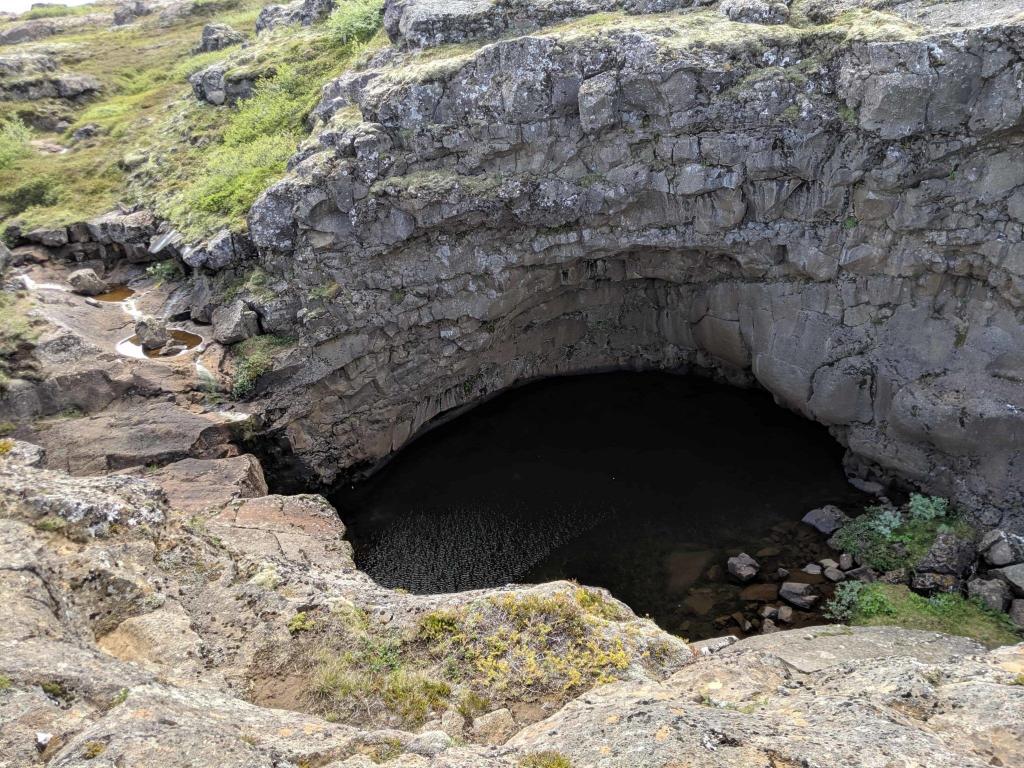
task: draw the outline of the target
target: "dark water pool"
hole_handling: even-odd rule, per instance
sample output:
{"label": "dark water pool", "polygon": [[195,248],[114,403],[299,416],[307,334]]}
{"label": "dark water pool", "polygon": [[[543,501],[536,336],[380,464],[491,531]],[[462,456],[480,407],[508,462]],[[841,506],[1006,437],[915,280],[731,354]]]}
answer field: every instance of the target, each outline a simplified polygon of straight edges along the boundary
{"label": "dark water pool", "polygon": [[766,393],[729,388],[703,379],[652,373],[614,373],[547,380],[506,393],[420,438],[368,481],[334,488],[332,498],[347,525],[358,565],[382,584],[425,594],[566,577],[606,588],[641,614],[648,614],[666,629],[694,638],[721,634],[723,616],[744,608],[740,588],[723,573],[726,556],[740,551],[759,552],[765,567],[796,566],[829,553],[817,535],[797,522],[807,510],[826,503],[853,506],[863,497],[846,483],[841,467],[842,451],[825,429],[776,406]]}

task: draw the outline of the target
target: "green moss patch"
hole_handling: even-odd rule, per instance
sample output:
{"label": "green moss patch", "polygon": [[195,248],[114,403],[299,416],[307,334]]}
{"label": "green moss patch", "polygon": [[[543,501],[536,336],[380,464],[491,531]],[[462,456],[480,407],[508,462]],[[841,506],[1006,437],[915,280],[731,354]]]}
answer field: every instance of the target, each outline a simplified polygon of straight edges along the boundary
{"label": "green moss patch", "polygon": [[991,647],[1019,643],[1021,638],[1005,614],[989,610],[980,603],[955,594],[938,594],[927,598],[913,592],[903,585],[875,583],[848,582],[838,586],[832,606],[838,601],[845,606],[845,620],[852,625],[869,626],[889,625],[969,637]]}

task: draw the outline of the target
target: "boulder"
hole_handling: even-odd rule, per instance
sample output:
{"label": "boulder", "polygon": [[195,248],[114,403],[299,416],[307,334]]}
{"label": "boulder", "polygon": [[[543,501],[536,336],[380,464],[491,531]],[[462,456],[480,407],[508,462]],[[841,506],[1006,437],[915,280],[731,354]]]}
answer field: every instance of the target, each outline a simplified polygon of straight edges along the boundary
{"label": "boulder", "polygon": [[759,563],[753,558],[746,553],[742,553],[728,559],[727,566],[729,573],[735,578],[742,582],[747,582],[753,579],[757,574],[760,568]]}
{"label": "boulder", "polygon": [[1024,630],[1024,599],[1016,599],[1012,600],[1008,610],[1010,620],[1019,628]]}
{"label": "boulder", "polygon": [[968,598],[977,599],[993,611],[1004,611],[1009,604],[1011,595],[1008,586],[1002,581],[998,579],[985,579],[977,578],[969,581],[967,585]]}
{"label": "boulder", "polygon": [[246,37],[225,23],[211,23],[204,26],[200,43],[194,48],[194,53],[199,53],[217,51],[243,42]]}
{"label": "boulder", "polygon": [[507,708],[502,708],[473,719],[472,734],[474,739],[489,745],[502,745],[516,732],[516,724],[512,714]]}
{"label": "boulder", "polygon": [[735,22],[767,25],[784,23],[789,19],[790,13],[788,5],[782,2],[767,2],[763,0],[724,0],[719,7],[720,12],[730,20]]}
{"label": "boulder", "polygon": [[169,332],[166,324],[156,318],[149,316],[145,316],[136,321],[134,331],[143,349],[150,350],[160,349],[166,345],[170,338]]}
{"label": "boulder", "polygon": [[1015,565],[1007,566],[989,571],[990,576],[997,578],[1007,584],[1016,597],[1024,597],[1024,564],[1017,564]]}
{"label": "boulder", "polygon": [[826,535],[831,535],[851,519],[839,508],[833,505],[826,506],[812,510],[803,517],[802,521]]}
{"label": "boulder", "polygon": [[916,571],[959,576],[965,576],[973,566],[976,556],[976,550],[973,541],[961,538],[951,532],[940,532],[927,553],[915,566]]}
{"label": "boulder", "polygon": [[814,593],[814,589],[810,584],[794,582],[785,582],[780,586],[779,597],[794,606],[801,609],[807,610],[813,608],[819,599],[818,595]]}
{"label": "boulder", "polygon": [[823,574],[825,578],[834,583],[842,581],[846,578],[846,574],[841,570],[839,568],[830,566],[824,569]]}
{"label": "boulder", "polygon": [[859,566],[859,567],[848,570],[845,575],[849,579],[857,580],[862,582],[869,583],[876,581],[877,577],[874,571],[870,568],[866,566]]}
{"label": "boulder", "polygon": [[986,563],[995,567],[1010,565],[1024,561],[1024,537],[1000,530],[993,530],[983,536],[978,545],[978,549],[982,554]]}
{"label": "boulder", "polygon": [[260,334],[258,315],[241,300],[237,300],[228,305],[219,307],[213,312],[212,319],[214,327],[214,337],[220,343],[230,345]]}
{"label": "boulder", "polygon": [[75,293],[87,296],[93,296],[105,293],[109,290],[108,286],[96,273],[92,268],[83,268],[72,272],[68,276],[68,281]]}

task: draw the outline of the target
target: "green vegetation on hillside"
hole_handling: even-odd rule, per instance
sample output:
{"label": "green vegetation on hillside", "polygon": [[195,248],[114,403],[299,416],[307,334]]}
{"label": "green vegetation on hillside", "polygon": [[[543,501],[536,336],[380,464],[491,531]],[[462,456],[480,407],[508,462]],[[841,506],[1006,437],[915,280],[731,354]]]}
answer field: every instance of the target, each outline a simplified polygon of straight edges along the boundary
{"label": "green vegetation on hillside", "polygon": [[854,625],[869,626],[889,625],[970,637],[988,646],[994,646],[1019,643],[1021,639],[1006,614],[990,610],[978,602],[966,599],[960,595],[942,593],[927,597],[916,594],[903,585],[876,583],[866,584],[852,580],[838,586],[827,613],[831,618]]}
{"label": "green vegetation on hillside", "polygon": [[[189,13],[168,23],[154,13],[123,27],[83,26],[18,49],[41,52],[59,41],[64,71],[97,77],[103,85],[102,93],[69,115],[72,125],[62,134],[36,134],[30,137],[68,148],[63,154],[32,146],[20,120],[29,125],[70,111],[66,103],[48,100],[0,102],[0,217],[27,229],[69,223],[106,213],[119,201],[146,205],[190,237],[200,237],[224,226],[241,230],[246,212],[260,192],[285,172],[287,161],[306,134],[306,119],[325,82],[343,72],[367,49],[384,43],[380,29],[382,0],[342,0],[328,21],[311,27],[291,26],[255,36],[253,24],[265,0],[196,1]],[[258,77],[254,97],[233,107],[218,107],[197,101],[187,80],[190,75],[216,62],[224,62],[229,73],[249,73]],[[246,34],[251,44],[209,53],[192,54],[205,23],[221,21]],[[92,124],[100,128],[95,136],[76,142],[70,138],[76,129]]]}

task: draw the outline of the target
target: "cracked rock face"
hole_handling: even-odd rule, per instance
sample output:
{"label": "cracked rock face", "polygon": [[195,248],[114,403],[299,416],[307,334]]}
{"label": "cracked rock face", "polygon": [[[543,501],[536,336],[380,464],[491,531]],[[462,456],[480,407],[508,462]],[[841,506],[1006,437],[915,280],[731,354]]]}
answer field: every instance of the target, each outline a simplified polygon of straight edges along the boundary
{"label": "cracked rock face", "polygon": [[[270,424],[313,476],[329,481],[347,466],[379,460],[402,445],[434,416],[530,378],[610,368],[709,371],[734,383],[760,384],[783,405],[826,425],[849,448],[851,473],[872,467],[952,498],[983,523],[1020,530],[1024,497],[1024,328],[1024,26],[1010,5],[976,2],[980,26],[955,29],[921,14],[818,8],[827,25],[734,23],[717,9],[591,17],[483,44],[469,8],[449,5],[423,43],[469,39],[469,45],[410,52],[392,51],[324,88],[317,132],[293,161],[293,170],[254,205],[248,227],[278,296],[264,330],[300,336],[301,344],[271,378]],[[410,20],[435,13],[431,3],[389,4],[388,17]],[[410,21],[391,25],[392,36],[414,47]]]}

